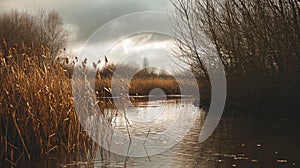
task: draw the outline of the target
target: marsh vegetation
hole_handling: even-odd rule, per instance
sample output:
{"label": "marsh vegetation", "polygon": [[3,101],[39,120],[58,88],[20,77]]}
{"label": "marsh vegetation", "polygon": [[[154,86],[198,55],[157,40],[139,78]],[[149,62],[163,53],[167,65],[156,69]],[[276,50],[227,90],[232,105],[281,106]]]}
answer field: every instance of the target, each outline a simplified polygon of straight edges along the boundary
{"label": "marsh vegetation", "polygon": [[[300,78],[300,3],[296,0],[250,0],[211,0],[171,0],[177,13],[173,27],[176,44],[179,49],[173,53],[176,58],[188,65],[188,70],[172,74],[147,67],[147,61],[144,62],[144,69],[135,74],[132,78],[127,78],[126,74],[136,71],[136,67],[112,63],[106,58],[91,66],[87,66],[87,59],[81,60],[66,51],[67,34],[63,26],[63,19],[54,11],[48,13],[42,10],[36,14],[28,12],[12,11],[0,14],[0,129],[0,167],[15,167],[19,166],[38,167],[64,167],[95,166],[95,159],[107,167],[111,166],[112,154],[92,140],[82,126],[74,106],[74,101],[78,95],[73,95],[74,90],[86,92],[79,108],[83,115],[102,117],[111,125],[113,120],[118,117],[116,108],[113,101],[113,92],[122,92],[124,82],[129,90],[127,97],[136,104],[143,104],[145,100],[137,100],[138,96],[148,96],[154,88],[159,88],[167,95],[178,95],[173,99],[163,100],[163,107],[173,108],[184,107],[192,102],[180,104],[177,99],[183,100],[182,93],[194,94],[188,90],[196,87],[200,92],[202,102],[210,102],[210,82],[207,70],[200,57],[207,58],[212,67],[216,65],[210,51],[203,47],[200,34],[204,33],[216,49],[216,53],[224,66],[228,84],[226,112],[230,115],[223,120],[214,135],[203,145],[195,141],[206,113],[198,108],[191,106],[201,115],[197,120],[195,126],[180,144],[172,150],[179,156],[167,154],[173,158],[176,165],[178,161],[189,161],[191,167],[201,164],[223,167],[220,163],[233,167],[238,159],[244,165],[253,165],[257,167],[278,165],[295,166],[297,152],[289,153],[297,144],[295,140],[299,139],[294,128],[298,128],[297,121],[285,118],[291,117],[299,118]],[[75,64],[83,69],[82,80],[72,81]],[[276,131],[265,136],[264,125],[270,126],[270,122],[272,128],[276,126]],[[255,120],[267,116],[271,119],[256,127]],[[278,162],[268,162],[266,157],[271,152],[275,153],[274,157]],[[190,82],[187,77],[191,71],[197,79],[196,83]],[[121,76],[122,80],[112,83],[113,74]],[[86,84],[95,84],[95,92],[91,93]],[[86,78],[92,71],[96,71],[96,76],[92,80]],[[91,111],[90,105],[99,107],[100,111]],[[96,95],[97,100],[89,99],[90,94]],[[251,137],[243,133],[250,128]],[[167,118],[172,118],[170,111],[166,111]],[[122,166],[129,165],[127,157]],[[207,152],[207,156],[200,155],[203,150]],[[287,165],[286,158],[290,158],[292,162]],[[238,131],[234,132],[239,126],[245,126]],[[196,151],[200,156],[191,157]],[[184,87],[179,87],[178,83],[184,83]],[[250,122],[250,125],[245,124],[238,121]],[[114,111],[108,115],[107,109]],[[270,143],[275,138],[277,143]],[[237,135],[239,139],[231,138]],[[241,117],[236,120],[235,115]],[[290,125],[285,121],[292,121]],[[289,138],[293,140],[289,145]],[[261,138],[255,139],[258,134]],[[136,159],[138,164],[141,159]],[[199,53],[199,47],[203,52]],[[205,161],[199,161],[205,157]],[[119,71],[115,72],[117,66]]]}

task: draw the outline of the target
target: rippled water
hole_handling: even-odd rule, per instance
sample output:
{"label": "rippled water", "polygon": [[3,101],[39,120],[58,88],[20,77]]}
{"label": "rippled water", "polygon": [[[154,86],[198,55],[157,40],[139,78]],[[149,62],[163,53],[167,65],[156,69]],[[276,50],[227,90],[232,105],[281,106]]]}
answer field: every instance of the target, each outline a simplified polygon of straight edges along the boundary
{"label": "rippled water", "polygon": [[[170,149],[162,153],[148,157],[133,157],[127,158],[123,156],[111,155],[111,163],[102,163],[96,160],[95,167],[123,167],[126,159],[126,167],[150,167],[155,168],[166,167],[188,167],[201,167],[205,168],[218,167],[259,167],[263,168],[274,167],[300,167],[300,133],[299,135],[300,126],[299,121],[292,119],[281,119],[259,118],[244,117],[223,116],[218,126],[212,135],[203,143],[198,142],[200,130],[205,118],[205,112],[192,105],[192,99],[186,99],[183,103],[177,100],[159,101],[155,101],[148,103],[140,102],[134,106],[128,107],[127,116],[130,121],[132,130],[130,131],[132,135],[139,136],[144,138],[163,131],[178,117],[178,109],[185,109],[195,114],[195,120],[191,121],[191,127],[189,131],[182,140]],[[115,119],[114,123],[115,129],[124,130],[124,115],[119,115]]]}

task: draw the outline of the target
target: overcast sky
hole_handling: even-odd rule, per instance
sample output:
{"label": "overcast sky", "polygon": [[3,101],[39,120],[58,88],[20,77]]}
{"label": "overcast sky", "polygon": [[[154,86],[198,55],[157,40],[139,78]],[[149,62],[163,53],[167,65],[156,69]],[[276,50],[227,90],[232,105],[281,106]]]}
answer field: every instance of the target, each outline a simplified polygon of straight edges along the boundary
{"label": "overcast sky", "polygon": [[169,0],[0,0],[0,10],[1,12],[13,9],[29,10],[34,12],[41,8],[47,10],[54,10],[58,11],[63,18],[67,28],[70,32],[70,45],[78,47],[81,43],[85,41],[90,35],[102,25],[108,22],[113,19],[123,15],[135,12],[146,11],[165,11],[169,12],[173,9],[172,5]]}
{"label": "overcast sky", "polygon": [[[3,12],[13,9],[26,10],[32,12],[37,12],[41,7],[47,11],[54,10],[58,12],[64,20],[65,26],[69,33],[69,39],[68,48],[77,54],[80,53],[80,49],[89,37],[99,28],[106,23],[107,23],[115,18],[128,14],[136,12],[149,11],[173,12],[174,8],[169,0],[63,0],[8,0],[0,0],[0,11]],[[170,50],[170,41],[165,37],[154,35],[149,35],[142,36],[144,35],[133,36],[126,40],[121,40],[120,43],[115,45],[115,49],[111,49],[112,53],[107,55],[111,55],[111,60],[118,60],[120,55],[127,57],[130,55],[135,56],[134,51],[140,55],[144,53],[139,51],[141,48],[150,51],[144,46],[154,47],[154,50],[160,49],[165,50]],[[160,66],[171,67],[161,63],[166,63],[170,62],[170,53],[167,54],[167,52],[158,52],[155,56],[149,53],[141,56],[140,61],[144,57],[149,57],[150,64],[155,64],[160,63]],[[96,62],[98,58],[92,55],[89,59]],[[127,52],[126,46],[138,50],[129,50],[132,52]],[[154,26],[158,27],[162,24],[158,23]],[[103,43],[107,42],[105,39],[104,41],[98,43]],[[140,37],[151,37],[149,38],[138,38]]]}

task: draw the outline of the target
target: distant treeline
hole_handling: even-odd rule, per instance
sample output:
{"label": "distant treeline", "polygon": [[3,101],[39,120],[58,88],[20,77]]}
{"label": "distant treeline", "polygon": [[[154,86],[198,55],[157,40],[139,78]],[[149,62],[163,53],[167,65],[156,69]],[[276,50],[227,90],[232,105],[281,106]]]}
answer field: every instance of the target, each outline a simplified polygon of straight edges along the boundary
{"label": "distant treeline", "polygon": [[[100,69],[97,70],[96,87],[96,89],[100,95],[111,96],[111,92],[119,93],[122,92],[120,88],[124,85],[125,89],[128,89],[130,95],[149,95],[152,89],[158,88],[164,91],[166,95],[179,95],[184,90],[185,93],[194,94],[187,91],[191,88],[196,88],[198,87],[197,83],[192,83],[194,82],[189,81],[188,76],[190,75],[185,75],[184,72],[175,74],[169,74],[164,71],[149,67],[141,70],[139,67],[126,64],[118,64],[116,65],[108,63]],[[180,87],[177,80],[185,81],[185,86],[181,88]],[[112,83],[112,77],[114,77],[121,80],[116,83]],[[118,90],[104,89],[107,88],[112,88],[112,85],[120,85],[113,87]],[[129,83],[125,86],[124,83]]]}

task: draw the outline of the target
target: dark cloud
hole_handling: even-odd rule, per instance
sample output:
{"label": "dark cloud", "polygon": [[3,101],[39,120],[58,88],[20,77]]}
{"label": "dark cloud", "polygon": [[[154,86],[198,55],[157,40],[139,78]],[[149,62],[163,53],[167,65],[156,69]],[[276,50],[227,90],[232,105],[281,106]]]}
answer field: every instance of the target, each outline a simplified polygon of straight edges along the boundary
{"label": "dark cloud", "polygon": [[0,0],[0,11],[5,11],[12,8],[26,9],[35,11],[39,8],[43,8],[46,10],[55,10],[59,12],[63,17],[68,28],[71,29],[70,31],[77,34],[76,36],[72,36],[73,40],[70,41],[71,45],[77,43],[81,43],[86,40],[92,33],[104,24],[117,17],[127,14],[135,12],[146,11],[152,10],[153,11],[172,11],[171,3],[167,0],[85,0],[67,0],[63,1],[53,0],[39,0],[41,1],[33,0],[26,0],[22,1],[16,0],[4,1],[6,0]]}
{"label": "dark cloud", "polygon": [[113,1],[100,3],[99,5],[87,4],[83,6],[85,7],[80,6],[76,6],[72,9],[65,9],[63,12],[67,20],[76,25],[79,25],[79,30],[78,39],[79,41],[84,40],[88,37],[97,29],[104,24],[115,18],[129,13],[136,12],[151,10],[164,10],[168,8],[168,0],[158,0],[154,1],[144,0],[124,0],[120,1],[112,0]]}

